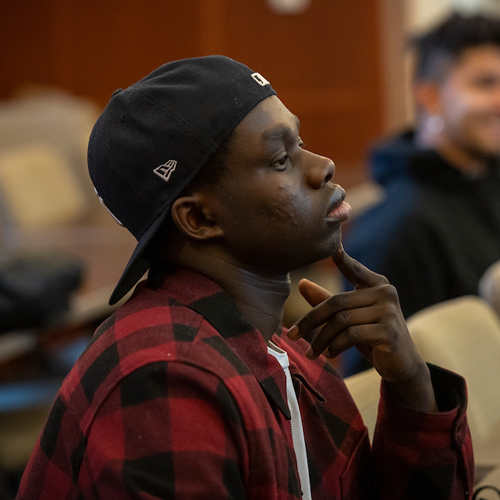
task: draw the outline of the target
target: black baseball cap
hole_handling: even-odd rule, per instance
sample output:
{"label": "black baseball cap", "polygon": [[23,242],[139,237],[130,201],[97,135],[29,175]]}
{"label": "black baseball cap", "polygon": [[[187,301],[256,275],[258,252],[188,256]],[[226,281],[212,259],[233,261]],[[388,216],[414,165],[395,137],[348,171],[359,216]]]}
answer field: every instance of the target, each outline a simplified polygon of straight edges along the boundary
{"label": "black baseball cap", "polygon": [[114,304],[127,294],[149,268],[150,263],[145,253],[146,248],[170,213],[171,205],[241,121],[259,102],[276,93],[266,79],[243,64],[224,56],[208,56],[168,62],[125,90],[117,89],[95,124],[90,137],[88,151],[88,164],[90,176],[100,200],[116,220],[133,234],[138,243],[123,273],[108,302]]}

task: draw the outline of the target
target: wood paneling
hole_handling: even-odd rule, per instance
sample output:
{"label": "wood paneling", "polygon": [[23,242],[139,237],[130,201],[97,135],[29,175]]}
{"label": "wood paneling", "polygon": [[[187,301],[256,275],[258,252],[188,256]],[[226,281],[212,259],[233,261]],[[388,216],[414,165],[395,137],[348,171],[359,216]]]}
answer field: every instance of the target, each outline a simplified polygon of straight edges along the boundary
{"label": "wood paneling", "polygon": [[348,186],[362,179],[364,174],[362,165],[367,145],[382,132],[382,94],[379,47],[377,0],[311,0],[311,7],[302,15],[286,16],[273,13],[264,0],[82,0],[1,0],[0,61],[3,73],[0,82],[0,98],[8,98],[18,85],[28,81],[57,85],[77,94],[91,97],[103,106],[116,88],[127,86],[168,60],[214,53],[221,53],[242,61],[263,74],[276,88],[281,99],[301,120],[303,137],[308,147],[333,159],[338,166],[338,179]]}

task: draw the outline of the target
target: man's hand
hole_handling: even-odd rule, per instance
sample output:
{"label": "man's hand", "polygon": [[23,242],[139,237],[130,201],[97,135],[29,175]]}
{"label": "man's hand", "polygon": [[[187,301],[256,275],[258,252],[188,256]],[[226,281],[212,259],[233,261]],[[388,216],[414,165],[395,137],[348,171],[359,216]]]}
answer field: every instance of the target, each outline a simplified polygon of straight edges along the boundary
{"label": "man's hand", "polygon": [[354,291],[331,295],[328,291],[308,280],[300,280],[299,291],[314,308],[299,320],[288,332],[289,337],[295,340],[324,325],[312,341],[306,356],[314,359],[324,352],[326,356],[332,358],[354,345],[370,362],[389,385],[391,391],[403,404],[417,410],[431,412],[437,409],[428,369],[410,337],[399,303],[396,290],[385,277],[373,272],[352,258],[342,249],[332,258],[341,272],[355,287]]}

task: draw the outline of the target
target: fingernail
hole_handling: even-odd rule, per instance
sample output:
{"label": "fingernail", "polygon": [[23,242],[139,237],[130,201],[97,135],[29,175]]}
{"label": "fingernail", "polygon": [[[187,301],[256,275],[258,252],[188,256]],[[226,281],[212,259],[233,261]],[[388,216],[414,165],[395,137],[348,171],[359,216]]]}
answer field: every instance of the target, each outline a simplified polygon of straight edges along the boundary
{"label": "fingernail", "polygon": [[295,340],[299,337],[299,329],[297,325],[295,324],[288,330],[287,335],[290,339]]}
{"label": "fingernail", "polygon": [[306,352],[306,357],[311,358],[309,359],[313,358],[314,354],[314,351],[312,347],[309,347]]}

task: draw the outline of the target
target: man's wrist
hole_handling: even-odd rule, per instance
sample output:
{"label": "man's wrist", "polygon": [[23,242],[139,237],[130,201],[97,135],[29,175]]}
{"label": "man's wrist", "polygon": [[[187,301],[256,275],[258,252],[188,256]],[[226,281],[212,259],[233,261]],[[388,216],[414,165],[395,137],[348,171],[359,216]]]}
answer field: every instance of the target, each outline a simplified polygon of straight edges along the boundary
{"label": "man's wrist", "polygon": [[429,368],[424,362],[419,368],[414,376],[404,381],[398,382],[392,382],[384,381],[391,395],[402,405],[412,410],[427,413],[435,413],[439,412],[432,384]]}

